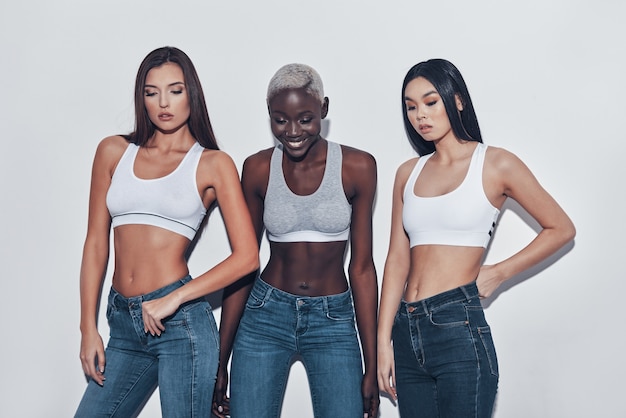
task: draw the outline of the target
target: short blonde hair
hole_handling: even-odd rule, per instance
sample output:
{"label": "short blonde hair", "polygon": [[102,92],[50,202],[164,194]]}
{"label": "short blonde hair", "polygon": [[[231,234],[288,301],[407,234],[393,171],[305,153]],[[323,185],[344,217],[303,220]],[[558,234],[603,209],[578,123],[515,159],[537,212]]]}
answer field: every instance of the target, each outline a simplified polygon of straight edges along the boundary
{"label": "short blonde hair", "polygon": [[267,100],[268,102],[275,96],[283,90],[288,89],[295,89],[304,88],[306,92],[323,103],[325,97],[324,94],[323,84],[320,76],[314,68],[304,64],[293,63],[285,65],[278,70],[270,80],[267,93]]}

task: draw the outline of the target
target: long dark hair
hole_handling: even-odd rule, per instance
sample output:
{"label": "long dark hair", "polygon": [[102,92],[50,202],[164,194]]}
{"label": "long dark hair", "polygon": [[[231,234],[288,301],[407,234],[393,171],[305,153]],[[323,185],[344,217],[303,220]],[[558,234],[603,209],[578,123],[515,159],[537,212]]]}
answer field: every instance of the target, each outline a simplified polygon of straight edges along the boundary
{"label": "long dark hair", "polygon": [[154,133],[155,128],[147,113],[144,103],[144,90],[146,78],[149,71],[166,63],[174,63],[180,66],[183,72],[185,85],[188,96],[190,111],[190,116],[187,123],[191,134],[199,144],[208,149],[219,149],[210,121],[201,84],[194,66],[189,57],[178,48],[166,46],[156,49],[148,54],[141,63],[136,77],[134,98],[135,104],[135,131],[125,136],[127,140],[140,146],[144,146]]}
{"label": "long dark hair", "polygon": [[[402,105],[405,130],[410,141],[420,155],[425,155],[435,151],[435,147],[432,142],[424,140],[413,127],[408,118],[405,103],[405,91],[408,83],[418,77],[423,77],[433,85],[442,99],[454,134],[458,139],[472,141],[483,142],[474,108],[466,84],[459,70],[450,62],[444,59],[431,59],[417,64],[410,69],[405,77],[402,88]],[[456,96],[460,99],[464,110],[458,111],[456,104]]]}

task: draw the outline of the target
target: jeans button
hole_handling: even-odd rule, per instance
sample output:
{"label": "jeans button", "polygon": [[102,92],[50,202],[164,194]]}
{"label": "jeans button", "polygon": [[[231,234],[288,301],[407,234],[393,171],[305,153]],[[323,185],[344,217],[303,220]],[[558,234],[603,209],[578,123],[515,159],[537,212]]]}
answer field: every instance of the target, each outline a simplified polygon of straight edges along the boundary
{"label": "jeans button", "polygon": [[407,309],[408,312],[410,313],[414,312],[416,308],[413,306],[409,306]]}
{"label": "jeans button", "polygon": [[303,300],[298,300],[297,303],[298,306],[303,306],[305,303],[305,301]]}

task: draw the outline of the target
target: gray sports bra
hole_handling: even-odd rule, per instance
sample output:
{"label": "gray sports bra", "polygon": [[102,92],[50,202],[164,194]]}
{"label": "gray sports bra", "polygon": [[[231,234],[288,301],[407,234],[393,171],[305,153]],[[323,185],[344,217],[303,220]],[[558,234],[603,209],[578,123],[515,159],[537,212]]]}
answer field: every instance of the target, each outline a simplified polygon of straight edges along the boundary
{"label": "gray sports bra", "polygon": [[347,241],[349,234],[352,209],[345,195],[342,183],[342,154],[340,145],[327,140],[328,146],[325,171],[319,188],[313,193],[309,195],[297,195],[291,191],[286,183],[282,169],[283,150],[280,144],[275,147],[271,157],[269,179],[265,198],[263,219],[268,239],[275,242],[318,242]]}

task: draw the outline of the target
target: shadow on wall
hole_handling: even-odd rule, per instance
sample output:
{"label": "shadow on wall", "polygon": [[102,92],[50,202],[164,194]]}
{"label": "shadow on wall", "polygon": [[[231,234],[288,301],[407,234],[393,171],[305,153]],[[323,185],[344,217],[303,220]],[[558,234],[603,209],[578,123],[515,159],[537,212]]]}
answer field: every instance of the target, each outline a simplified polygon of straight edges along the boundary
{"label": "shadow on wall", "polygon": [[[483,307],[487,308],[503,293],[522,282],[536,275],[546,269],[572,250],[575,245],[575,241],[571,241],[551,256],[538,264],[524,271],[508,280],[504,283],[495,291],[493,295],[488,298],[482,300]],[[505,211],[509,210],[513,212],[538,234],[542,229],[535,219],[531,216],[513,199],[507,199],[502,207],[500,217]],[[493,238],[485,252],[485,256],[489,251]]]}

